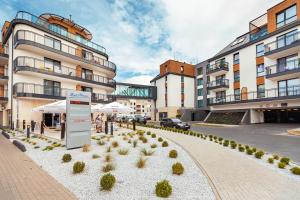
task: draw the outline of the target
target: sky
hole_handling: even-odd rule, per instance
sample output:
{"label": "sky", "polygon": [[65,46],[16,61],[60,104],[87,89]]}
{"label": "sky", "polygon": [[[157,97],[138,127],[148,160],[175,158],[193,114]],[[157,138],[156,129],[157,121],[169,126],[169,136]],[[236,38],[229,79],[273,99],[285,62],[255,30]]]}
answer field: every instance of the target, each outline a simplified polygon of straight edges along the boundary
{"label": "sky", "polygon": [[212,57],[223,48],[237,37],[247,32],[249,28],[249,22],[259,16],[265,13],[267,9],[282,1],[283,0],[215,0],[211,1],[195,0],[84,0],[0,0],[0,21],[1,27],[5,20],[9,21],[13,19],[18,11],[26,11],[38,16],[43,13],[52,13],[60,15],[67,18],[71,15],[73,20],[80,25],[88,29],[93,35],[92,41],[105,47],[109,55],[109,59],[117,65],[116,81],[142,84],[150,84],[150,80],[159,73],[159,65],[169,59],[173,59],[189,63],[196,64]]}

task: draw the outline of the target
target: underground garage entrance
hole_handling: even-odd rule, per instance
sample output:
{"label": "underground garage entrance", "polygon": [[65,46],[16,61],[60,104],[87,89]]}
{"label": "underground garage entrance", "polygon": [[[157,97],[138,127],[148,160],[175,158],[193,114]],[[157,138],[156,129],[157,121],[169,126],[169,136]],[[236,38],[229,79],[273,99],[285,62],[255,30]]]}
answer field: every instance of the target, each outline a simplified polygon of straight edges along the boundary
{"label": "underground garage entrance", "polygon": [[294,108],[292,109],[282,109],[266,110],[262,111],[264,112],[264,122],[267,123],[300,123],[300,108]]}

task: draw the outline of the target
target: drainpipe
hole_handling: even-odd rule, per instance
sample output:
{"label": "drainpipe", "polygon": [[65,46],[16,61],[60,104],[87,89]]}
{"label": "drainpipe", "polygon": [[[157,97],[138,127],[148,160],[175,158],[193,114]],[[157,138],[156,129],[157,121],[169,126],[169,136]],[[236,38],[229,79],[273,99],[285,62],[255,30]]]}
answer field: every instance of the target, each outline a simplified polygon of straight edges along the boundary
{"label": "drainpipe", "polygon": [[13,116],[13,64],[14,48],[14,26],[12,29],[12,43],[11,47],[12,51],[11,58],[11,115],[10,113],[11,117],[10,115],[11,119],[11,129],[14,129]]}

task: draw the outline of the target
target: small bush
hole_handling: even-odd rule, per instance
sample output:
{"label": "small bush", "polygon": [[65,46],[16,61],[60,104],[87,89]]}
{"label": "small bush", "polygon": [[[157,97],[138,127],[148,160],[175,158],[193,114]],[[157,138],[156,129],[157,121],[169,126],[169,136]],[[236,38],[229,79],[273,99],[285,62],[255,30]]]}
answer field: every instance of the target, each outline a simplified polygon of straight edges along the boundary
{"label": "small bush", "polygon": [[275,160],[279,160],[279,156],[275,154],[274,153],[273,157]]}
{"label": "small bush", "polygon": [[239,146],[238,148],[240,152],[244,152],[245,150],[246,149],[242,146]]}
{"label": "small bush", "polygon": [[129,151],[128,149],[119,149],[118,151],[119,155],[128,155]]}
{"label": "small bush", "polygon": [[128,142],[130,145],[132,143],[131,139],[129,139]]}
{"label": "small bush", "polygon": [[259,151],[255,153],[255,157],[259,159],[260,159],[264,156],[264,152],[263,151]]}
{"label": "small bush", "polygon": [[106,173],[107,172],[111,171],[115,169],[114,165],[110,163],[108,163],[102,167],[102,171]]}
{"label": "small bush", "polygon": [[156,134],[153,133],[151,136],[152,138],[156,138]]}
{"label": "small bush", "polygon": [[149,131],[148,130],[147,135],[151,135],[151,132]]}
{"label": "small bush", "polygon": [[145,137],[141,137],[143,138],[141,139],[143,143],[147,143],[148,141],[149,140]]}
{"label": "small bush", "polygon": [[80,173],[84,170],[85,166],[85,163],[83,162],[78,162],[80,161],[76,162],[75,162],[73,166],[73,172],[74,174],[79,173]]}
{"label": "small bush", "polygon": [[96,159],[100,157],[98,154],[93,154],[92,157],[94,159]]}
{"label": "small bush", "polygon": [[253,150],[248,148],[246,151],[247,154],[249,155],[253,155]]}
{"label": "small bush", "polygon": [[102,140],[100,140],[96,143],[101,146],[105,145],[105,142]]}
{"label": "small bush", "polygon": [[139,168],[144,168],[146,164],[147,159],[143,159],[142,157],[137,161],[136,166]]}
{"label": "small bush", "polygon": [[252,151],[255,152],[258,150],[254,147],[253,149],[252,147]]}
{"label": "small bush", "polygon": [[89,152],[90,150],[90,145],[86,144],[84,144],[83,147],[83,152]]}
{"label": "small bush", "polygon": [[184,168],[182,164],[178,162],[174,164],[173,163],[172,168],[173,174],[180,175],[184,172]]}
{"label": "small bush", "polygon": [[300,168],[298,167],[294,167],[290,169],[291,172],[296,175],[300,175]]}
{"label": "small bush", "polygon": [[43,150],[44,151],[49,151],[53,150],[54,147],[50,146],[46,146]]}
{"label": "small bush", "polygon": [[274,158],[270,157],[269,159],[268,157],[268,163],[273,164],[274,162]]}
{"label": "small bush", "polygon": [[278,168],[283,169],[286,167],[286,163],[280,162],[278,164]]}
{"label": "small bush", "polygon": [[137,145],[138,141],[136,140],[135,141],[134,139],[133,144],[134,149]]}
{"label": "small bush", "polygon": [[34,146],[34,149],[37,149],[41,147],[37,145],[38,146]]}
{"label": "small bush", "polygon": [[112,143],[112,147],[115,148],[117,148],[119,145],[117,141],[113,141]]}
{"label": "small bush", "polygon": [[168,147],[168,142],[167,141],[163,141],[162,146],[163,147]]}
{"label": "small bush", "polygon": [[280,162],[285,163],[287,165],[289,165],[290,159],[286,157],[282,157],[280,160]]}
{"label": "small bush", "polygon": [[111,155],[107,154],[105,157],[105,162],[111,162],[112,158]]}
{"label": "small bush", "polygon": [[237,145],[236,143],[231,143],[231,147],[232,149],[236,149]]}
{"label": "small bush", "polygon": [[172,158],[177,158],[178,154],[176,150],[171,150],[169,153],[169,157]]}
{"label": "small bush", "polygon": [[72,156],[69,154],[64,154],[62,158],[62,161],[65,162],[70,162],[72,160]]}
{"label": "small bush", "polygon": [[147,151],[145,148],[141,150],[141,153],[145,156],[150,156],[155,152],[153,151],[149,151],[151,150]]}
{"label": "small bush", "polygon": [[102,190],[111,190],[115,184],[116,180],[116,179],[112,174],[108,173],[108,174],[103,175],[100,181],[100,186]]}
{"label": "small bush", "polygon": [[157,146],[157,144],[151,144],[151,148],[156,148]]}
{"label": "small bush", "polygon": [[229,146],[229,142],[230,141],[226,140],[223,142],[223,146],[228,147]]}
{"label": "small bush", "polygon": [[156,186],[156,190],[155,188],[156,194],[159,198],[160,197],[166,198],[170,196],[172,193],[172,187],[167,180],[163,180],[163,181],[157,183]]}
{"label": "small bush", "polygon": [[163,140],[160,136],[158,139],[159,142],[163,142]]}

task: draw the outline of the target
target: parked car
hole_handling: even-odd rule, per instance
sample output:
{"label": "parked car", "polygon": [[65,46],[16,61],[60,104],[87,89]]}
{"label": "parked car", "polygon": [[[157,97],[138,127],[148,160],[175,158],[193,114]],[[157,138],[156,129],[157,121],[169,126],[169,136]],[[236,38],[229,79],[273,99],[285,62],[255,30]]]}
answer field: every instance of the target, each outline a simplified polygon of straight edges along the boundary
{"label": "parked car", "polygon": [[175,128],[179,129],[186,130],[190,129],[190,125],[186,123],[181,121],[180,119],[174,118],[165,118],[161,120],[160,125],[160,126],[167,127]]}
{"label": "parked car", "polygon": [[137,123],[139,123],[146,124],[147,122],[147,121],[146,117],[140,116],[136,116],[135,119]]}

